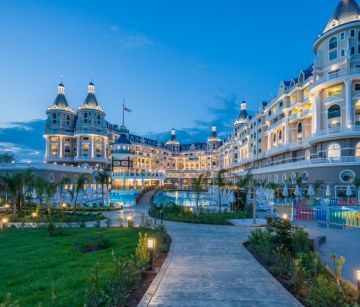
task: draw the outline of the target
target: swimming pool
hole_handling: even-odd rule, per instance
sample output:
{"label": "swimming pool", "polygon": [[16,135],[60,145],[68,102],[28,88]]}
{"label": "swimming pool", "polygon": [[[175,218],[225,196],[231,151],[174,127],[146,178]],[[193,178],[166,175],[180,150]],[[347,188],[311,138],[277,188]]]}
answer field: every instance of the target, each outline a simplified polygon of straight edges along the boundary
{"label": "swimming pool", "polygon": [[136,204],[136,197],[139,195],[140,191],[135,190],[133,191],[112,191],[110,195],[111,202],[115,204],[119,203],[120,204],[125,207],[131,206]]}
{"label": "swimming pool", "polygon": [[[165,192],[161,192],[155,197],[154,202],[154,203],[159,204],[167,204],[172,202],[178,205],[188,207],[195,207],[196,205],[196,194],[195,192],[187,191],[167,191]],[[212,205],[210,200],[208,197],[208,193],[201,193],[200,195],[199,204],[200,206],[209,207]]]}

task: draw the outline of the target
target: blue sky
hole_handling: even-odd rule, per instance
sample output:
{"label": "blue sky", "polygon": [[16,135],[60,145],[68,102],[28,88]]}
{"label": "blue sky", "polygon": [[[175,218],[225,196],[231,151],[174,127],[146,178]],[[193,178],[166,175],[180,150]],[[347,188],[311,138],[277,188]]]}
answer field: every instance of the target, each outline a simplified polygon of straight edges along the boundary
{"label": "blue sky", "polygon": [[121,119],[121,104],[124,97],[133,111],[127,118],[127,126],[134,133],[161,137],[173,127],[183,132],[183,137],[188,141],[193,137],[204,138],[212,123],[217,123],[226,135],[231,124],[235,120],[241,99],[247,100],[249,109],[255,109],[260,101],[269,100],[277,92],[280,81],[297,76],[300,70],[309,66],[313,61],[312,45],[318,34],[322,32],[339,0],[266,1],[204,0],[193,1],[187,0],[176,1],[154,0],[111,1],[71,0],[54,1],[4,0],[0,2],[1,19],[0,52],[0,129],[0,143],[7,141],[9,132],[13,134],[13,143],[28,146],[12,129],[19,131],[25,126],[41,136],[42,132],[37,121],[26,124],[26,122],[45,118],[45,112],[56,96],[56,88],[62,74],[68,100],[75,110],[86,96],[87,84],[92,76],[95,85],[97,97],[107,114],[107,120],[113,123],[119,123]]}

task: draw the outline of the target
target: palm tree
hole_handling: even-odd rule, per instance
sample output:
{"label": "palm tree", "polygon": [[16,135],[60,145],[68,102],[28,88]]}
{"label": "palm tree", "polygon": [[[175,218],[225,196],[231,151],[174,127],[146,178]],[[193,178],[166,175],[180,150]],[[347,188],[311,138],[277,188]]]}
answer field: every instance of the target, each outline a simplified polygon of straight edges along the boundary
{"label": "palm tree", "polygon": [[104,192],[104,185],[106,185],[108,184],[111,177],[110,174],[110,170],[106,169],[100,171],[96,171],[94,174],[94,177],[95,181],[101,185],[102,195],[102,206],[105,207]]}
{"label": "palm tree", "polygon": [[269,189],[273,190],[276,197],[278,196],[278,190],[280,186],[281,185],[274,183],[270,182],[268,183],[267,183],[266,187]]}
{"label": "palm tree", "polygon": [[12,174],[6,173],[4,175],[0,176],[0,181],[5,188],[7,192],[5,192],[10,194],[10,198],[12,199],[13,211],[13,216],[17,215],[16,214],[17,206],[20,192],[21,194],[22,188],[22,183],[23,183],[20,171]]}
{"label": "palm tree", "polygon": [[201,174],[201,175],[193,180],[192,184],[192,188],[196,195],[196,214],[199,214],[199,203],[200,195],[203,190],[204,186],[204,178],[205,174]]}
{"label": "palm tree", "polygon": [[225,170],[220,170],[217,174],[215,181],[215,183],[218,187],[218,191],[219,207],[219,212],[221,215],[222,211],[221,192],[221,191],[226,184],[226,183],[223,177]]}
{"label": "palm tree", "polygon": [[65,186],[70,185],[71,181],[72,180],[68,177],[63,177],[61,181],[58,187],[59,187],[60,199],[60,206],[62,203],[62,195],[65,189]]}
{"label": "palm tree", "polygon": [[360,178],[358,177],[356,177],[353,182],[354,187],[355,185],[356,191],[356,192],[358,200],[359,202],[360,194],[359,190],[360,188]]}
{"label": "palm tree", "polygon": [[31,167],[20,172],[19,175],[21,178],[22,184],[22,189],[20,192],[19,198],[20,198],[19,203],[20,209],[22,206],[22,201],[23,199],[25,204],[26,197],[26,193],[30,187],[34,186],[35,177],[34,171]]}
{"label": "palm tree", "polygon": [[322,180],[317,179],[313,184],[315,195],[317,195],[318,190],[321,188],[324,183],[324,181]]}
{"label": "palm tree", "polygon": [[75,211],[77,208],[77,203],[78,195],[80,191],[84,191],[84,187],[87,182],[88,182],[88,178],[84,175],[81,175],[77,180],[77,181],[74,186],[75,201],[74,205]]}

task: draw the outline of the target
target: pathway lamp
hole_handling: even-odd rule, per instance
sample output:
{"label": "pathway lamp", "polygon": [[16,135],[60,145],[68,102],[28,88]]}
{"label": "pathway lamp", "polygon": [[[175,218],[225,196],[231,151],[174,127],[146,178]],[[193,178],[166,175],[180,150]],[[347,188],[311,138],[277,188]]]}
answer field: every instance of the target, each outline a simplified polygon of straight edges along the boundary
{"label": "pathway lamp", "polygon": [[37,213],[36,212],[32,212],[32,217],[35,218],[37,217]]}
{"label": "pathway lamp", "polygon": [[4,216],[1,220],[1,225],[2,227],[0,228],[6,228],[8,223],[9,223],[9,219],[5,217]]}
{"label": "pathway lamp", "polygon": [[64,208],[64,210],[67,206],[67,204],[66,203],[62,203],[62,208]]}
{"label": "pathway lamp", "polygon": [[129,228],[133,227],[134,223],[133,218],[130,214],[128,217],[127,215],[127,220],[128,228]]}
{"label": "pathway lamp", "polygon": [[289,218],[287,214],[283,214],[282,217],[282,218],[284,221],[288,221]]}
{"label": "pathway lamp", "polygon": [[357,286],[358,290],[358,303],[360,303],[360,269],[359,267],[356,271]]}
{"label": "pathway lamp", "polygon": [[10,204],[6,203],[4,206],[5,209],[9,209],[11,207]]}
{"label": "pathway lamp", "polygon": [[156,243],[156,239],[154,238],[148,238],[147,241],[147,247],[150,253],[151,257],[151,267],[153,271],[154,269],[154,265],[155,253]]}

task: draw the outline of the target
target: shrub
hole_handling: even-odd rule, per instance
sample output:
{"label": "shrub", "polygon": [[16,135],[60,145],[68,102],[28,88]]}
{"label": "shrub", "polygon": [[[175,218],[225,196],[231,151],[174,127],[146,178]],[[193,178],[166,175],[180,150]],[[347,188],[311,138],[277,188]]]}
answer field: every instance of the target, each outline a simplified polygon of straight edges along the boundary
{"label": "shrub", "polygon": [[53,223],[49,223],[47,226],[47,231],[49,236],[53,237],[60,236],[64,235],[63,229],[59,227],[56,227]]}
{"label": "shrub", "polygon": [[354,306],[354,303],[351,298],[346,296],[342,288],[338,286],[335,282],[330,280],[323,276],[319,276],[309,290],[308,302],[310,306],[319,307],[328,306],[326,307],[349,306]]}
{"label": "shrub", "polygon": [[109,248],[111,244],[109,240],[107,239],[102,235],[98,234],[93,234],[95,235],[88,236],[82,239],[76,241],[74,245],[75,245],[75,249],[81,252],[85,253],[90,252],[94,252],[98,250],[103,250]]}
{"label": "shrub", "polygon": [[13,299],[11,294],[9,293],[7,294],[6,295],[4,300],[1,304],[0,302],[0,307],[18,307],[20,306],[18,302],[19,301],[17,301]]}
{"label": "shrub", "polygon": [[310,252],[310,245],[309,236],[308,234],[303,228],[299,227],[294,227],[293,232],[292,244],[292,248],[294,255],[298,254],[299,253],[305,253]]}
{"label": "shrub", "polygon": [[266,264],[270,264],[273,251],[272,235],[269,231],[260,229],[254,229],[256,230],[252,231],[249,237],[249,241],[251,248],[253,248],[256,253],[261,257]]}
{"label": "shrub", "polygon": [[111,218],[106,218],[106,221],[105,221],[108,228],[111,227],[112,223],[112,222]]}
{"label": "shrub", "polygon": [[100,285],[99,268],[99,263],[96,263],[92,273],[91,284],[91,285],[87,294],[85,306],[90,307],[92,307],[105,306],[109,298],[108,297],[105,292],[103,287]]}
{"label": "shrub", "polygon": [[135,253],[138,266],[141,270],[145,270],[149,265],[151,259],[151,255],[147,247],[147,234],[146,234],[143,236],[140,232],[139,234],[139,238],[137,247]]}

